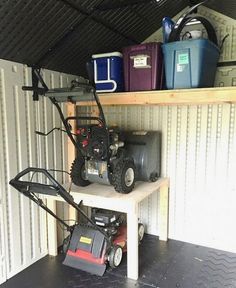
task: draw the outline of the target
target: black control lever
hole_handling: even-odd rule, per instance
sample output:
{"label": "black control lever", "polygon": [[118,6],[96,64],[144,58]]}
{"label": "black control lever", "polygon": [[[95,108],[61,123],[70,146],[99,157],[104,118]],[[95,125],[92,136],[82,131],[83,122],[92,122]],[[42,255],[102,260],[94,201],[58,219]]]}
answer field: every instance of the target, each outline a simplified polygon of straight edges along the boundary
{"label": "black control lever", "polygon": [[[39,95],[43,95],[49,90],[41,75],[40,74],[40,68],[36,67],[32,67],[32,86],[22,86],[22,90],[27,91],[33,91],[33,99],[34,101],[38,101],[39,99]],[[42,86],[43,87],[38,87],[39,82]]]}
{"label": "black control lever", "polygon": [[[67,131],[61,128],[56,127],[52,129],[46,133],[38,131],[35,131],[36,134],[42,136],[47,136],[55,130],[56,130],[67,133]],[[72,133],[71,134],[75,136],[77,135],[73,133]]]}

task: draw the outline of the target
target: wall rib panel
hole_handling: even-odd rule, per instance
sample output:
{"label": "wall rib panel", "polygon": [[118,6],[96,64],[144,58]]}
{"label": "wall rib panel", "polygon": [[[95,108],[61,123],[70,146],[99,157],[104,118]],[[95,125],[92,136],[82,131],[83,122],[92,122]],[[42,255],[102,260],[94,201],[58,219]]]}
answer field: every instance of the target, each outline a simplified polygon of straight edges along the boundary
{"label": "wall rib panel", "polygon": [[[128,106],[104,107],[105,115],[109,125],[116,124],[123,129],[134,130],[160,130],[162,134],[162,176],[170,177],[169,237],[174,239],[225,250],[236,252],[234,221],[236,214],[234,206],[236,195],[235,173],[236,169],[236,116],[234,104],[223,104],[225,105],[179,106],[154,106],[150,107]],[[148,233],[158,235],[157,200],[155,195],[142,203],[139,208],[139,216],[146,225]],[[156,216],[151,218],[152,210]]]}
{"label": "wall rib panel", "polygon": [[[7,61],[1,60],[0,65],[0,139],[0,171],[0,241],[0,283],[9,278],[47,254],[47,235],[46,224],[47,216],[44,211],[14,189],[9,186],[8,182],[12,178],[20,171],[25,168],[31,166],[47,168],[65,169],[66,152],[61,151],[65,148],[65,135],[61,136],[60,131],[48,137],[41,137],[35,134],[35,130],[44,131],[51,130],[54,126],[61,127],[61,122],[56,112],[53,110],[52,105],[48,99],[41,97],[39,102],[33,102],[31,93],[22,91],[21,86],[31,84],[31,74],[29,68],[20,64]],[[51,86],[59,87],[60,83],[66,84],[75,77],[45,70],[43,71],[47,84]],[[62,173],[56,173],[56,176],[59,181],[63,180]]]}
{"label": "wall rib panel", "polygon": [[7,243],[5,243],[5,239],[4,235],[5,235],[7,231],[6,228],[6,218],[4,206],[5,200],[4,194],[2,188],[2,183],[4,183],[5,174],[3,169],[2,169],[1,165],[4,165],[5,161],[4,152],[4,144],[3,121],[3,108],[4,86],[4,70],[0,68],[0,185],[1,183],[0,190],[0,284],[4,282],[6,279],[6,263],[7,247]]}

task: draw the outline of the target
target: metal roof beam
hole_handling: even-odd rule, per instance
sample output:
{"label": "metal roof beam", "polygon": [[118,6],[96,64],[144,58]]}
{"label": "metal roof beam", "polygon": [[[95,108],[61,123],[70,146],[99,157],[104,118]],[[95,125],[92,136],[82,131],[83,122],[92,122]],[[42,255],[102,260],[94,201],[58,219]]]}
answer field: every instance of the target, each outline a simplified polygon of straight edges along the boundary
{"label": "metal roof beam", "polygon": [[105,20],[101,16],[97,15],[96,14],[96,10],[92,10],[92,13],[80,5],[73,2],[74,1],[68,0],[59,0],[66,4],[72,8],[76,10],[80,13],[88,17],[98,23],[101,24],[108,29],[116,34],[120,35],[121,36],[126,39],[126,40],[131,41],[135,44],[139,44],[139,42],[135,39],[129,35],[120,31],[114,27],[111,23]]}
{"label": "metal roof beam", "polygon": [[60,39],[41,56],[35,64],[37,66],[41,66],[43,62],[46,58],[50,57],[50,55],[66,41],[77,29],[86,19],[85,17],[84,19],[75,25],[72,26]]}
{"label": "metal roof beam", "polygon": [[46,51],[46,53],[41,56],[35,64],[35,65],[40,66],[42,66],[43,62],[54,52],[78,29],[81,24],[89,18],[100,24],[101,24],[107,28],[115,33],[120,35],[124,38],[128,40],[133,42],[134,44],[138,44],[138,41],[121,32],[109,24],[104,19],[97,15],[94,15],[95,11],[94,9],[91,14],[87,9],[85,9],[80,5],[76,4],[69,0],[59,0],[61,1],[70,7],[74,9],[86,17],[81,21],[72,27],[51,47]]}
{"label": "metal roof beam", "polygon": [[122,1],[118,1],[116,0],[111,3],[107,3],[98,5],[96,8],[97,10],[102,11],[112,10],[117,9],[124,8],[135,5],[147,4],[149,2],[155,2],[152,0],[136,0]]}

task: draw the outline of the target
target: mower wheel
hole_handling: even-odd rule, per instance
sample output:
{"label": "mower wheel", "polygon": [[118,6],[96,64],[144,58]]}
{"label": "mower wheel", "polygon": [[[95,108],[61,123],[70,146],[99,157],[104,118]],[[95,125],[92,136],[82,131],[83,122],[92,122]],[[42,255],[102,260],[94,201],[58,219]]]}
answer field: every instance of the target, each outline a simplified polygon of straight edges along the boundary
{"label": "mower wheel", "polygon": [[122,260],[123,253],[122,248],[118,245],[116,245],[112,247],[108,257],[109,264],[111,268],[115,268],[119,266]]}
{"label": "mower wheel", "polygon": [[78,157],[77,156],[72,164],[70,173],[71,179],[72,181],[75,185],[84,187],[89,185],[90,183],[89,181],[85,179],[85,162],[83,157],[79,156]]}
{"label": "mower wheel", "polygon": [[118,162],[114,168],[113,175],[113,179],[112,183],[114,187],[117,192],[126,194],[132,191],[134,187],[135,183],[135,167],[134,163],[132,159],[128,158],[129,159],[123,159]]}
{"label": "mower wheel", "polygon": [[144,225],[141,223],[139,223],[138,226],[138,238],[139,244],[141,242],[144,236],[145,230]]}

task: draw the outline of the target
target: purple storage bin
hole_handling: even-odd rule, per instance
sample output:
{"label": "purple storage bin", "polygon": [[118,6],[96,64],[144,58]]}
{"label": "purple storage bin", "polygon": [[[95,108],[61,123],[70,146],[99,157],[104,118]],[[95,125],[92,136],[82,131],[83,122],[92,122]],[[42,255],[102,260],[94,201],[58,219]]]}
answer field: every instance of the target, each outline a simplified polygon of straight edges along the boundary
{"label": "purple storage bin", "polygon": [[146,43],[138,45],[130,46],[123,49],[124,73],[125,91],[130,91],[153,90],[158,90],[162,88],[163,76],[163,62],[162,51],[161,47],[162,43],[157,42],[153,43]]}

